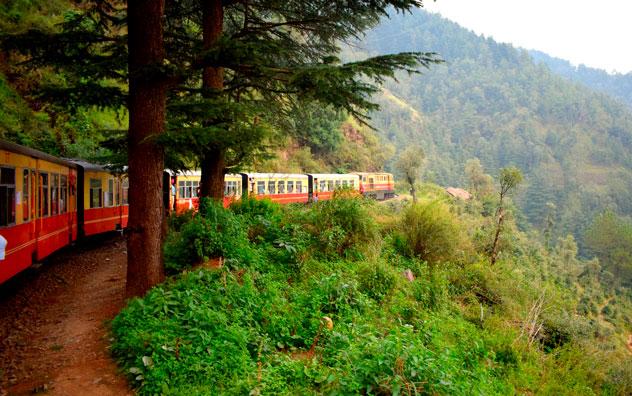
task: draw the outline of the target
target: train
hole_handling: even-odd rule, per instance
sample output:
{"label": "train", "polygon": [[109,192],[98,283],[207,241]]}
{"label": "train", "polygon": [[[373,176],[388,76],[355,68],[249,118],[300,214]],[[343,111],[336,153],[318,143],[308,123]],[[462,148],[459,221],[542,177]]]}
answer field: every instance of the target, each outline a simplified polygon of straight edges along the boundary
{"label": "train", "polygon": [[[128,196],[129,184],[124,173],[116,173],[106,167],[79,160],[59,158],[31,148],[0,140],[0,285],[36,262],[40,262],[52,253],[85,237],[127,228],[129,213]],[[372,199],[382,200],[394,197],[394,182],[392,174],[381,172],[357,172],[346,174],[309,174],[253,173],[227,174],[225,178],[224,205],[247,196],[257,199],[267,199],[284,204],[291,203],[303,203],[330,199],[336,189],[350,189]],[[178,214],[188,210],[196,210],[199,204],[200,173],[194,171],[181,173],[165,172],[163,176],[165,208]]]}
{"label": "train", "polygon": [[[393,174],[382,172],[355,172],[346,174],[300,174],[278,173],[249,173],[229,174],[225,175],[224,192],[224,206],[228,206],[232,202],[246,196],[256,199],[266,199],[283,204],[292,203],[305,203],[314,201],[331,199],[336,190],[345,189],[356,191],[368,198],[382,200],[393,198],[395,194]],[[199,171],[194,171],[170,176],[173,192],[169,204],[176,213],[181,213],[187,210],[196,210],[199,204],[198,191],[201,175]]]}

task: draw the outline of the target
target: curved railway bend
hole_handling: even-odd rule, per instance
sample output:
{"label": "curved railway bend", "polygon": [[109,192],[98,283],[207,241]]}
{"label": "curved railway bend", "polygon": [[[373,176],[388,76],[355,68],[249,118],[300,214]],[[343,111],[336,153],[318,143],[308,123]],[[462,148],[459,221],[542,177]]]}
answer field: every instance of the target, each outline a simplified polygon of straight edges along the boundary
{"label": "curved railway bend", "polygon": [[41,394],[52,395],[122,395],[132,394],[124,377],[120,375],[108,351],[108,339],[107,322],[112,319],[124,304],[126,261],[125,240],[117,233],[95,237],[76,246],[66,248],[50,257],[45,265],[24,272],[0,287],[0,396]]}

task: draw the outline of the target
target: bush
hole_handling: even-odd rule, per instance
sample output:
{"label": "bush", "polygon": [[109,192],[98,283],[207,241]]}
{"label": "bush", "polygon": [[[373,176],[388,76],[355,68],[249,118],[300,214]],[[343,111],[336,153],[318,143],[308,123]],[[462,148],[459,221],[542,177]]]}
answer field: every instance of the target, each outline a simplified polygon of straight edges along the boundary
{"label": "bush", "polygon": [[379,242],[379,233],[377,225],[366,207],[368,203],[360,196],[337,196],[330,200],[317,202],[309,211],[301,213],[302,218],[296,220],[307,225],[307,230],[311,234],[315,253],[327,257],[336,256],[362,258],[368,252],[367,248],[376,246]]}
{"label": "bush", "polygon": [[450,211],[447,205],[438,200],[427,202],[421,202],[410,206],[404,211],[400,227],[400,232],[406,243],[404,253],[414,256],[431,263],[461,259],[464,257],[469,244],[462,230],[462,226],[456,217]]}
{"label": "bush", "polygon": [[376,263],[362,263],[358,269],[357,273],[361,291],[377,301],[380,302],[389,295],[396,285],[397,281],[403,276],[396,271],[396,270],[385,263],[380,261]]}
{"label": "bush", "polygon": [[167,273],[173,274],[212,258],[223,257],[230,263],[236,261],[243,265],[251,265],[256,263],[257,253],[249,243],[247,235],[247,226],[243,220],[226,209],[219,203],[209,200],[203,200],[198,215],[183,214],[181,218],[176,217],[171,223],[177,226],[169,232],[164,245],[165,268]]}

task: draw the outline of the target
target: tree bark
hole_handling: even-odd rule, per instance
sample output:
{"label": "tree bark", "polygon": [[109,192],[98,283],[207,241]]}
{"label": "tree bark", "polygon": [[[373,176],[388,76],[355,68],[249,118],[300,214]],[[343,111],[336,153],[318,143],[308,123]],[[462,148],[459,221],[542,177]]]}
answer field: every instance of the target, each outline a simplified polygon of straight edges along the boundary
{"label": "tree bark", "polygon": [[416,191],[415,183],[415,179],[409,176],[407,180],[411,188],[410,187],[411,196],[412,194],[413,203],[415,203],[417,202]]}
{"label": "tree bark", "polygon": [[164,58],[163,28],[164,0],[135,0],[128,2],[129,95],[128,174],[130,187],[129,192],[129,235],[127,244],[128,258],[126,292],[128,297],[141,296],[150,288],[163,280],[162,248],[164,215],[162,191],[163,185],[164,151],[162,147],[154,142],[153,137],[164,132],[165,124],[167,81],[155,71],[148,72],[147,68],[161,66]]}
{"label": "tree bark", "polygon": [[490,261],[491,265],[495,264],[497,260],[498,252],[499,239],[503,223],[504,215],[502,204],[502,196],[500,205],[498,211],[498,219],[497,226],[490,256]]}
{"label": "tree bark", "polygon": [[[210,148],[205,152],[201,161],[201,170],[200,193],[200,197],[209,197],[218,200],[222,200],[224,195],[225,150],[220,144]],[[201,0],[201,4],[203,9],[203,46],[205,50],[212,48],[217,42],[221,36],[223,28],[223,9],[221,0]],[[202,87],[206,90],[222,90],[224,86],[223,80],[225,75],[222,67],[207,67],[203,69]]]}
{"label": "tree bark", "polygon": [[209,149],[201,162],[202,176],[201,174],[200,195],[202,197],[209,197],[220,200],[223,199],[224,193],[224,182],[225,164],[224,157],[225,153],[223,149]]}

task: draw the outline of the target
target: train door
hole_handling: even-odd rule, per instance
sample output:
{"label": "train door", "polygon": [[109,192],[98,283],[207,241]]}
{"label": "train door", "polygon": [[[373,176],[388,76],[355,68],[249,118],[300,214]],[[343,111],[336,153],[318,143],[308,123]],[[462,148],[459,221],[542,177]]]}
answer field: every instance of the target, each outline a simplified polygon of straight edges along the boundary
{"label": "train door", "polygon": [[78,229],[77,206],[77,176],[75,170],[70,169],[68,177],[67,198],[67,205],[70,229],[70,240],[73,241],[77,239],[78,235]]}
{"label": "train door", "polygon": [[374,177],[369,177],[369,188],[371,191],[375,190],[375,181]]}
{"label": "train door", "polygon": [[35,236],[37,240],[36,245],[36,259],[39,260],[43,258],[45,254],[46,248],[45,244],[46,240],[44,239],[46,230],[45,223],[50,214],[49,195],[49,190],[50,176],[48,172],[41,171],[38,162],[37,183],[37,193],[38,197],[37,204],[37,217],[35,232]]}

